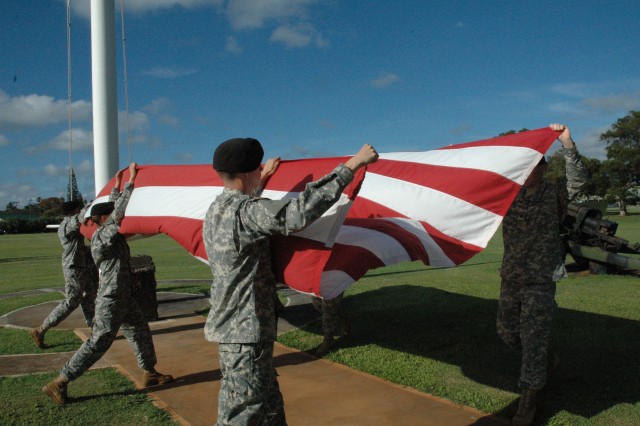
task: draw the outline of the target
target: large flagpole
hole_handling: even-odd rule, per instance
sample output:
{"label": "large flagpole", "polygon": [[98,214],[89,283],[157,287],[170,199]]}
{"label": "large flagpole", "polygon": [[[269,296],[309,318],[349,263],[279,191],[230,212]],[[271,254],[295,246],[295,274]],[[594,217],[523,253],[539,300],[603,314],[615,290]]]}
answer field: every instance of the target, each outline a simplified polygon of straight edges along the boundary
{"label": "large flagpole", "polygon": [[95,186],[96,196],[116,172],[119,168],[117,90],[115,35],[115,0],[91,0],[91,24],[93,120]]}

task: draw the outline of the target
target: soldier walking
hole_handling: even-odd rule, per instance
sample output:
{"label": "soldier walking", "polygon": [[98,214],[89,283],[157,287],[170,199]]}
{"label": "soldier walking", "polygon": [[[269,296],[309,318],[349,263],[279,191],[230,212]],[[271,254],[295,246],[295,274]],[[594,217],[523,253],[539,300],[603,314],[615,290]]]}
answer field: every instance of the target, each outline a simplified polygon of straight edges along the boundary
{"label": "soldier walking", "polygon": [[80,376],[105,354],[113,342],[121,325],[124,334],[135,354],[139,365],[144,371],[141,382],[144,387],[168,383],[173,380],[172,376],[159,373],[154,368],[157,362],[150,329],[139,306],[131,296],[132,284],[129,247],[124,236],[117,231],[122,220],[132,192],[137,171],[135,162],[129,165],[130,180],[124,187],[122,193],[118,193],[123,170],[116,173],[116,187],[112,193],[111,201],[94,205],[91,210],[91,219],[99,226],[92,237],[91,252],[100,272],[99,289],[96,301],[94,322],[91,335],[63,367],[58,377],[44,386],[43,391],[59,404],[65,404],[67,399],[67,384]]}
{"label": "soldier walking", "polygon": [[30,330],[30,334],[36,346],[41,349],[46,347],[44,341],[46,332],[51,328],[56,326],[69,316],[80,305],[86,324],[91,328],[94,315],[95,301],[98,285],[98,273],[89,248],[84,242],[84,237],[79,230],[90,204],[82,208],[81,200],[74,200],[63,203],[62,207],[64,218],[58,229],[58,236],[63,248],[62,261],[62,267],[65,280],[65,298],[54,308],[41,325]]}

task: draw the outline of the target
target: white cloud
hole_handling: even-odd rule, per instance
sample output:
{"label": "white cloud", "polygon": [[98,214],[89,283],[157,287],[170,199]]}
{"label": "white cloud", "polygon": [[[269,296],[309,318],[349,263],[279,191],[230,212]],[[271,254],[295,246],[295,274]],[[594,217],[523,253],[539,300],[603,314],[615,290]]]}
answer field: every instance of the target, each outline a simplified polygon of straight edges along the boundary
{"label": "white cloud", "polygon": [[57,166],[53,164],[47,164],[43,169],[44,173],[48,176],[53,177],[68,176],[69,172],[67,167],[63,167]]}
{"label": "white cloud", "polygon": [[245,29],[260,28],[264,26],[265,22],[270,20],[281,21],[292,18],[305,19],[308,15],[308,7],[319,0],[262,0],[258,1],[252,0],[229,0],[226,10],[227,17],[233,29]]}
{"label": "white cloud", "polygon": [[[93,132],[84,129],[74,128],[71,133],[72,138],[71,143],[73,151],[80,151],[91,150],[93,147]],[[69,150],[69,130],[65,130],[45,145],[43,149],[64,150]]]}
{"label": "white cloud", "polygon": [[548,105],[548,109],[554,113],[563,114],[572,114],[578,112],[579,109],[575,103],[567,102],[558,102]]}
{"label": "white cloud", "polygon": [[[310,7],[321,0],[237,0],[168,0],[126,0],[125,5],[125,18],[128,11],[139,14],[176,7],[191,9],[206,7],[211,7],[225,14],[232,29],[237,30],[263,28],[269,21],[278,26],[271,36],[271,40],[282,42],[289,48],[306,46],[314,42],[317,47],[325,47],[329,43],[309,24],[299,24],[308,20]],[[143,74],[159,78],[176,78],[192,74],[195,70],[183,70],[159,67],[147,71]],[[86,0],[72,3],[74,14],[86,18],[90,18],[90,2]],[[242,53],[242,49],[235,38],[227,38],[226,43],[226,50],[236,54]],[[300,25],[308,26],[306,30],[301,30]],[[119,9],[119,2],[116,2],[116,8]]]}
{"label": "white cloud", "polygon": [[234,36],[228,36],[226,40],[226,42],[225,49],[230,52],[236,54],[241,54],[243,51],[243,49],[239,44],[237,40]]}
{"label": "white cloud", "polygon": [[171,104],[168,98],[162,97],[161,98],[157,98],[153,100],[148,104],[142,108],[145,111],[155,115],[159,114],[169,109]]}
{"label": "white cloud", "polygon": [[180,126],[180,120],[176,117],[166,112],[172,109],[172,105],[168,98],[163,97],[155,99],[145,106],[142,109],[158,119],[159,122],[165,125],[176,128]]}
{"label": "white cloud", "polygon": [[155,67],[150,69],[142,71],[142,74],[148,76],[156,78],[167,79],[176,79],[194,74],[198,71],[194,69],[177,68],[165,67]]}
{"label": "white cloud", "polygon": [[185,152],[177,154],[176,158],[179,163],[182,163],[187,164],[191,163],[193,158],[193,154],[188,152]]}
{"label": "white cloud", "polygon": [[[132,111],[134,112],[129,112],[128,117],[131,133],[143,131],[148,128],[149,123],[149,119],[146,113],[139,111]],[[119,132],[126,134],[127,130],[127,115],[126,111],[119,111],[118,116]]]}
{"label": "white cloud", "polygon": [[93,172],[93,163],[88,160],[84,160],[79,164],[75,166],[74,165],[74,170],[77,176],[82,174],[83,175],[88,174]]}
{"label": "white cloud", "polygon": [[315,41],[315,45],[320,48],[325,47],[329,44],[312,25],[308,23],[300,23],[293,25],[282,25],[275,29],[271,35],[270,40],[272,42],[281,42],[288,48],[298,48],[305,47]]}
{"label": "white cloud", "polygon": [[6,146],[10,145],[11,142],[10,141],[6,136],[2,135],[0,135],[0,147]]}
{"label": "white cloud", "polygon": [[551,87],[552,92],[554,92],[564,96],[575,97],[585,97],[588,93],[592,93],[593,87],[587,84],[583,83],[565,83],[563,84],[557,84]]}
{"label": "white cloud", "polygon": [[583,99],[583,103],[593,112],[606,113],[611,113],[624,112],[632,110],[636,110],[640,108],[640,92],[633,93],[621,93],[598,97],[591,97]]}
{"label": "white cloud", "polygon": [[[68,104],[66,100],[56,100],[52,97],[34,94],[23,96],[10,97],[4,91],[0,90],[0,129],[9,129],[13,130],[23,128],[36,127],[68,121]],[[72,102],[72,116],[75,121],[82,121],[90,119],[92,114],[91,103],[81,100]]]}
{"label": "white cloud", "polygon": [[[581,101],[573,107],[573,111],[580,110],[585,113],[594,113],[603,114],[625,112],[640,108],[640,93],[637,89],[639,82],[636,80],[624,80],[620,81],[605,81],[593,83],[575,82],[559,84],[551,86],[551,92],[569,98],[574,98]],[[565,112],[573,100],[570,99],[553,105],[553,111]]]}
{"label": "white cloud", "polygon": [[399,79],[397,75],[393,73],[387,73],[382,75],[376,79],[372,80],[371,83],[374,87],[381,89],[385,88],[397,82]]}
{"label": "white cloud", "polygon": [[4,209],[9,202],[17,202],[19,207],[23,207],[28,204],[30,199],[33,201],[37,196],[35,195],[36,189],[33,185],[11,182],[0,184],[0,208]]}
{"label": "white cloud", "polygon": [[[127,0],[124,7],[125,13],[129,11],[137,13],[145,13],[151,11],[163,9],[169,9],[173,7],[182,7],[186,9],[190,9],[207,6],[217,6],[222,5],[223,0],[155,0],[151,1],[147,0]],[[90,18],[90,1],[84,0],[82,1],[71,2],[73,13],[84,18]],[[116,2],[116,6],[119,10],[120,2]]]}
{"label": "white cloud", "polygon": [[587,157],[602,160],[606,159],[606,142],[600,140],[600,135],[609,129],[609,126],[603,126],[599,128],[592,129],[581,138],[579,142],[579,150],[581,154]]}
{"label": "white cloud", "polygon": [[170,127],[174,128],[178,128],[180,125],[180,121],[177,117],[167,114],[163,114],[158,117],[158,121],[163,124]]}

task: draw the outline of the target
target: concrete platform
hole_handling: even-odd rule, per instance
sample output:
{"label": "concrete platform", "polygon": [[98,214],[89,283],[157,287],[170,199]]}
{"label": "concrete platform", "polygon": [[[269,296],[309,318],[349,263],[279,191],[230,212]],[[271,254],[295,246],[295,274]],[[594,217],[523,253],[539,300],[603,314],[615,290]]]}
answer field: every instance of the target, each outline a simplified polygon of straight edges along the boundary
{"label": "concrete platform", "polygon": [[[373,376],[276,344],[274,356],[289,425],[439,425],[448,426],[509,424],[507,420],[482,413],[470,408],[458,406],[446,400],[390,383]],[[162,373],[174,375],[175,382],[165,386],[159,386],[146,391],[182,425],[210,425],[215,423],[217,408],[217,397],[220,386],[220,374],[216,344],[204,341],[203,330],[205,318],[196,313],[208,307],[208,299],[204,296],[180,293],[158,293],[159,309],[159,320],[150,323],[158,359],[157,369]],[[0,376],[59,370],[72,353],[57,354],[0,356]],[[114,366],[139,386],[141,373],[131,349],[125,338],[118,338],[96,367]],[[278,324],[279,333],[298,327],[318,317],[307,297],[294,292],[289,295],[289,304]],[[0,318],[0,325],[21,328],[31,328],[40,324],[58,302],[48,302],[12,312]],[[90,329],[85,326],[80,309],[76,311],[56,328],[74,329],[83,340],[90,336]],[[73,382],[69,387],[69,395],[73,404]]]}
{"label": "concrete platform", "polygon": [[[209,302],[207,296],[194,294],[169,292],[158,292],[157,295],[159,320],[184,316],[191,316],[209,307]],[[31,328],[39,326],[42,322],[61,301],[51,301],[16,310],[0,317],[0,325],[5,325],[17,328]],[[73,329],[87,327],[81,309],[77,308],[67,318],[54,328],[59,330],[66,329]]]}
{"label": "concrete platform", "polygon": [[[373,376],[352,370],[340,365],[276,344],[274,356],[289,425],[435,425],[506,424],[500,420],[472,409],[455,405],[445,400],[389,383]],[[215,423],[217,408],[217,396],[220,386],[220,374],[216,344],[205,341],[203,337],[204,318],[193,316],[152,323],[154,342],[158,356],[157,370],[165,374],[173,374],[176,382],[149,390],[158,402],[169,410],[177,420],[186,425],[210,425]],[[141,373],[131,349],[124,339],[118,339],[105,356],[105,360],[120,370],[139,386]],[[78,333],[87,337],[90,329],[79,329]],[[73,383],[69,388],[69,394],[73,397]]]}

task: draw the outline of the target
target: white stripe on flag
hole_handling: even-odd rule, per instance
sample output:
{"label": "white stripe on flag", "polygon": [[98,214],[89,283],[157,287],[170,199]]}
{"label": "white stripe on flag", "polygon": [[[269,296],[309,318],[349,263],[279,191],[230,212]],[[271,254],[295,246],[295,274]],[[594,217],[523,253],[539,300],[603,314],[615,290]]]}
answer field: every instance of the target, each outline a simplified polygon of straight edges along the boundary
{"label": "white stripe on flag", "polygon": [[222,187],[208,186],[146,186],[137,188],[133,192],[127,207],[125,216],[134,217],[132,216],[143,217],[151,216],[178,217],[192,219],[203,220],[209,207],[213,201],[222,191]]}
{"label": "white stripe on flag", "polygon": [[354,279],[342,270],[330,270],[328,271],[323,271],[321,275],[320,284],[320,291],[319,289],[320,296],[326,299],[331,299],[337,297],[347,289],[350,285],[354,283]]}
{"label": "white stripe on flag", "polygon": [[[533,161],[536,165],[542,156],[538,151],[526,147],[504,146],[480,146],[473,147],[450,149],[444,149],[422,152],[405,152],[380,154],[380,159],[400,161],[438,166],[453,167],[482,170],[497,173],[521,185],[524,183],[523,175],[528,175],[528,165]],[[366,181],[371,174],[367,173]]]}
{"label": "white stripe on flag", "polygon": [[429,258],[429,264],[434,267],[448,267],[455,266],[455,262],[452,261],[441,248],[426,231],[422,225],[417,221],[412,219],[396,218],[385,218],[385,220],[392,222],[418,237],[423,245]]}
{"label": "white stripe on flag", "polygon": [[386,265],[407,261],[411,260],[410,256],[401,244],[394,238],[385,233],[372,229],[354,226],[343,225],[340,230],[336,239],[336,242],[341,244],[361,247],[371,252]]}
{"label": "white stripe on flag", "polygon": [[430,188],[393,178],[368,172],[358,197],[365,198],[390,208],[404,216],[427,222],[431,226],[452,237],[470,244],[482,247],[486,247],[487,239],[483,233],[479,236],[478,229],[491,228],[491,232],[496,230],[495,222],[499,223],[502,217],[451,195]]}
{"label": "white stripe on flag", "polygon": [[[206,213],[214,199],[222,192],[222,187],[212,186],[146,186],[134,189],[126,210],[125,217],[176,217],[199,220],[204,220]],[[351,202],[347,196],[342,194],[339,200],[316,221],[303,230],[292,235],[326,243],[329,248],[333,243],[337,231],[349,209]],[[263,193],[272,199],[291,198],[295,197],[298,193],[270,190]],[[108,195],[95,199],[94,204],[108,201]]]}

